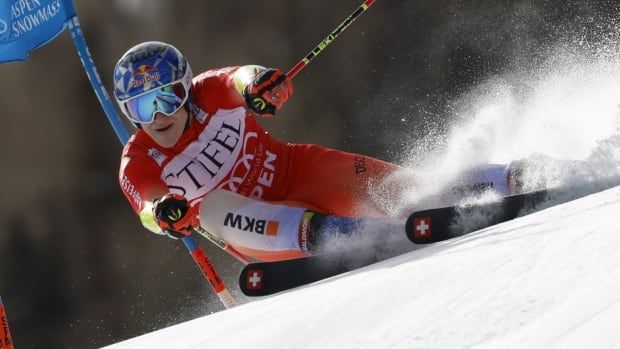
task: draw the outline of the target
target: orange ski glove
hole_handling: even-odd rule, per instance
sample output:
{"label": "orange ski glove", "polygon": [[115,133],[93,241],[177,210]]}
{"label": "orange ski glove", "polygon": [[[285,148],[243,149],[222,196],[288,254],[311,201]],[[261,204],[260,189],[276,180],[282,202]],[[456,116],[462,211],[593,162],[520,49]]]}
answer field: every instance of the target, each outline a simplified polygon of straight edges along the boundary
{"label": "orange ski glove", "polygon": [[245,98],[248,108],[260,115],[265,116],[274,116],[276,111],[281,108],[286,101],[293,93],[292,83],[280,69],[266,69],[261,72],[255,77],[253,81],[246,86],[243,94]]}

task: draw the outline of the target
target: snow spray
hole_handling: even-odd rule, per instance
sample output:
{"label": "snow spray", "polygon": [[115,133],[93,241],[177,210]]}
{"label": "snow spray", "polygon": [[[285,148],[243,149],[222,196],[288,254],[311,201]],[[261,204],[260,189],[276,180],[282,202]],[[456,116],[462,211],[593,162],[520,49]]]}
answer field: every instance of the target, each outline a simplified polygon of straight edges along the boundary
{"label": "snow spray", "polygon": [[[523,179],[527,182],[545,180],[544,186],[568,185],[588,181],[600,181],[620,175],[620,76],[620,25],[598,36],[597,42],[588,42],[577,37],[567,37],[541,49],[542,53],[537,61],[516,56],[507,69],[480,82],[451,102],[454,113],[449,130],[438,136],[434,133],[410,146],[410,156],[405,162],[408,167],[414,168],[418,176],[415,187],[408,191],[405,201],[414,202],[422,196],[442,191],[470,167],[485,164],[506,164],[520,160],[536,163],[538,167]],[[568,170],[563,165],[578,163]]]}

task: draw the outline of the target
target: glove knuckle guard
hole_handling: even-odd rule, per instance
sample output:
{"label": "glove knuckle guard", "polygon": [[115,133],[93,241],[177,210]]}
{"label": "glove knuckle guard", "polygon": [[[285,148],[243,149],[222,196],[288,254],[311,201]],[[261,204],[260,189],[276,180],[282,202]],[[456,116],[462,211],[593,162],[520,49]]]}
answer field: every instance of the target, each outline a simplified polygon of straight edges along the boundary
{"label": "glove knuckle guard", "polygon": [[[291,82],[286,80],[286,75],[278,69],[266,69],[257,75],[253,82],[247,85],[244,91],[244,96],[248,107],[255,112],[262,115],[274,115],[276,110],[280,108],[290,93],[281,92],[277,89],[281,90],[285,87],[290,90],[289,86]],[[276,103],[270,96],[271,93],[277,94],[279,100]]]}
{"label": "glove knuckle guard", "polygon": [[191,232],[192,224],[194,222],[188,213],[190,209],[188,201],[183,197],[181,195],[169,193],[159,199],[155,200],[155,204],[153,208],[156,219],[158,224],[163,231],[170,236],[179,237],[187,236]]}

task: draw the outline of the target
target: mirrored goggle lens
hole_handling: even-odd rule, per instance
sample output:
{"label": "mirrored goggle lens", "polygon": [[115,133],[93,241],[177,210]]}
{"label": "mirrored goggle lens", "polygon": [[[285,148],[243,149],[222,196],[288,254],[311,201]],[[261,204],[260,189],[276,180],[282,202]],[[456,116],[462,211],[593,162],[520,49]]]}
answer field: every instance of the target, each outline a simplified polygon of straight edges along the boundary
{"label": "mirrored goggle lens", "polygon": [[186,91],[182,83],[178,82],[173,84],[167,85],[147,93],[128,100],[125,104],[128,113],[131,120],[138,123],[151,123],[154,119],[156,113],[159,112],[169,116],[178,111],[186,101],[187,95]]}

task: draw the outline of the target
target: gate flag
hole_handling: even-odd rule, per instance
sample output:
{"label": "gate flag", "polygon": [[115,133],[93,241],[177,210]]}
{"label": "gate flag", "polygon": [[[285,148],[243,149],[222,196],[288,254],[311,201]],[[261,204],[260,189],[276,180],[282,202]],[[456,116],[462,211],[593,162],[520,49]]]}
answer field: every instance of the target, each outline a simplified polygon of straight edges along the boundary
{"label": "gate flag", "polygon": [[0,0],[0,63],[12,61],[26,61],[29,52],[48,43],[58,36],[66,27],[67,20],[75,16],[75,11],[70,0]]}

